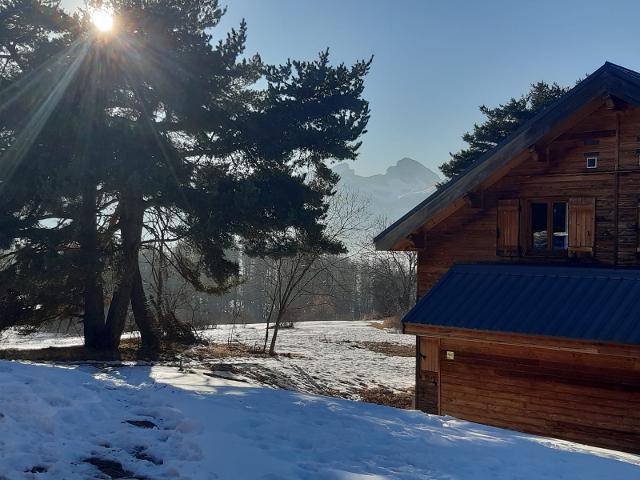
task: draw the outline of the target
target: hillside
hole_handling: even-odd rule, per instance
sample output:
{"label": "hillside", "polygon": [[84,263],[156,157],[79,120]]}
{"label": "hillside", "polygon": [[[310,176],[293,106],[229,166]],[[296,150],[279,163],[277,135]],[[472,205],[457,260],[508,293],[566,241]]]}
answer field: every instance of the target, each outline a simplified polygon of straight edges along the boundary
{"label": "hillside", "polygon": [[372,214],[383,217],[390,223],[396,220],[424,199],[435,190],[435,184],[440,181],[440,177],[434,172],[417,161],[410,158],[405,157],[387,169],[385,173],[371,176],[363,176],[356,174],[355,170],[347,163],[341,163],[334,166],[334,171],[340,175],[341,179],[339,185],[347,190],[357,192],[369,201]]}
{"label": "hillside", "polygon": [[[153,363],[97,363],[90,365],[51,365],[0,361],[0,479],[109,479],[114,478],[207,480],[212,479],[312,479],[543,480],[640,479],[640,457],[485,426],[450,418],[348,400],[361,398],[363,390],[381,386],[400,392],[413,383],[415,357],[399,356],[381,346],[409,347],[413,337],[373,328],[366,322],[312,322],[284,332],[280,358],[251,355],[228,357],[185,352],[180,362]],[[228,326],[205,332],[207,337],[224,345],[231,339],[235,345],[249,347],[262,340],[262,330],[254,326],[234,328]],[[7,336],[1,346],[21,349],[79,343],[81,338]]]}
{"label": "hillside", "polygon": [[0,479],[109,479],[113,478],[206,480],[213,479],[334,479],[521,480],[546,479],[565,480],[638,479],[638,457],[515,433],[449,418],[352,401],[262,387],[159,366],[66,367],[0,362]]}

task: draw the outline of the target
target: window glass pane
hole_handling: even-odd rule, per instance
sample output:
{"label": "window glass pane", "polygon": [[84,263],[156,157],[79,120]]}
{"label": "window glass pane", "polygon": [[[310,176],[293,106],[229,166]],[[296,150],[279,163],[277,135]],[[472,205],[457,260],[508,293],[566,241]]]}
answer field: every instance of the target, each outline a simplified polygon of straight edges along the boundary
{"label": "window glass pane", "polygon": [[547,203],[531,203],[531,221],[532,243],[532,248],[536,250],[545,250],[548,248],[547,227],[547,210],[548,206]]}
{"label": "window glass pane", "polygon": [[568,206],[566,202],[555,202],[553,205],[553,250],[568,250]]}

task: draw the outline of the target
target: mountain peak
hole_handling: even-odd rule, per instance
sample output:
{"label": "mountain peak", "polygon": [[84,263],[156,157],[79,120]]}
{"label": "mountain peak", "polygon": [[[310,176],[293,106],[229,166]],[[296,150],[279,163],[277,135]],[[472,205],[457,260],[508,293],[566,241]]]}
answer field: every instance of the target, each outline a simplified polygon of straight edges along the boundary
{"label": "mountain peak", "polygon": [[387,168],[386,175],[410,183],[428,183],[435,184],[440,180],[437,174],[419,162],[409,157],[405,157],[396,162],[396,164]]}
{"label": "mountain peak", "polygon": [[441,180],[437,174],[419,162],[409,157],[404,157],[388,168],[385,173],[369,176],[362,176],[357,174],[349,163],[340,163],[331,167],[340,177],[339,185],[349,190],[358,192],[370,202],[371,211],[377,216],[385,217],[390,221],[395,220],[426,198],[429,194],[435,190],[435,185]]}

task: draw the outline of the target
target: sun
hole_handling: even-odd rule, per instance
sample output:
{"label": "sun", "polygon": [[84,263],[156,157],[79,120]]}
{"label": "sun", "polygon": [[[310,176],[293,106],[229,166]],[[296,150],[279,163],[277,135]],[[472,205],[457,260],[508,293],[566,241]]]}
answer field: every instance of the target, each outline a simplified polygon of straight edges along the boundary
{"label": "sun", "polygon": [[91,14],[91,20],[95,27],[101,32],[110,32],[113,28],[114,22],[113,15],[108,11],[103,9],[94,10]]}

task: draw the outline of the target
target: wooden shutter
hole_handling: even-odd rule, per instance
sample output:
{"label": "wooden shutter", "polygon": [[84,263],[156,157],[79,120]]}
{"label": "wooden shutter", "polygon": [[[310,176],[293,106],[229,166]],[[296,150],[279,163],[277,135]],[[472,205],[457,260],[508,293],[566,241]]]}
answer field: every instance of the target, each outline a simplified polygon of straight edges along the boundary
{"label": "wooden shutter", "polygon": [[571,198],[569,202],[569,253],[586,253],[593,254],[595,234],[595,198]]}
{"label": "wooden shutter", "polygon": [[420,370],[423,371],[439,372],[439,362],[440,344],[439,339],[435,339],[427,337],[420,337]]}
{"label": "wooden shutter", "polygon": [[518,256],[520,252],[519,249],[519,242],[520,234],[519,230],[520,216],[520,204],[518,199],[512,199],[508,200],[499,200],[497,210],[497,254],[503,256]]}

